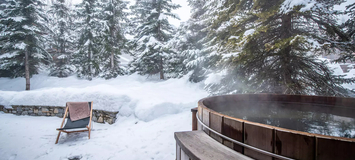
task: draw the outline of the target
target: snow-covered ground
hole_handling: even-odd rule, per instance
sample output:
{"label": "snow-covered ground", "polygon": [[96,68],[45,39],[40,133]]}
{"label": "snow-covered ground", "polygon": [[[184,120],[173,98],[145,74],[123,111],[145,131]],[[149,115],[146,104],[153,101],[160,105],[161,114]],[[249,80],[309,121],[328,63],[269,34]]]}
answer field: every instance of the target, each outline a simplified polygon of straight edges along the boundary
{"label": "snow-covered ground", "polygon": [[120,117],[115,124],[111,125],[105,124],[93,123],[93,129],[91,133],[91,139],[89,140],[86,132],[82,133],[74,133],[68,134],[62,133],[58,144],[54,144],[58,133],[55,129],[60,127],[61,118],[53,117],[43,117],[17,116],[0,112],[0,160],[67,160],[74,157],[81,157],[82,160],[141,160],[171,160],[175,159],[175,145],[174,132],[191,130],[191,113],[185,111],[181,113],[163,116],[148,122],[140,121],[133,116],[127,117]]}
{"label": "snow-covered ground", "polygon": [[[163,81],[138,75],[122,76],[112,80],[96,79],[90,81],[78,79],[74,76],[66,78],[47,77],[45,72],[31,77],[31,91],[24,91],[25,85],[25,78],[12,79],[0,78],[0,104],[8,106],[17,104],[28,105],[39,105],[64,106],[67,101],[94,101],[94,108],[112,111],[119,111],[118,118],[113,125],[94,123],[91,139],[87,140],[87,133],[80,133],[67,135],[63,133],[58,144],[54,144],[58,132],[54,129],[59,127],[62,119],[57,117],[42,117],[18,116],[0,112],[0,160],[49,159],[70,159],[76,157],[83,159],[108,159],[141,160],[154,159],[158,160],[175,159],[175,140],[173,136],[174,132],[191,130],[191,114],[190,109],[197,106],[197,101],[209,95],[203,89],[203,82],[199,84],[190,83],[187,77]],[[330,64],[337,74],[341,74],[340,64]],[[355,69],[347,73],[347,77],[354,77]],[[355,88],[354,85],[346,85],[350,88]]]}
{"label": "snow-covered ground", "polygon": [[62,119],[57,117],[42,117],[20,116],[0,112],[0,160],[14,159],[18,160],[31,159],[67,159],[77,156],[83,159],[113,159],[138,160],[155,159],[162,160],[175,158],[175,140],[173,136],[174,132],[191,130],[191,114],[190,109],[197,106],[197,101],[209,95],[202,88],[201,84],[190,83],[187,78],[162,81],[137,75],[123,76],[112,80],[96,79],[91,81],[80,80],[75,77],[61,78],[49,77],[42,73],[31,78],[31,91],[24,91],[25,79],[21,78],[12,79],[0,78],[0,103],[8,107],[13,104],[36,105],[65,106],[66,101],[93,101],[94,108],[112,111],[119,111],[118,118],[113,125],[94,123],[91,139],[87,140],[87,133],[80,133],[67,135],[63,133],[57,145],[54,144],[58,132],[54,129],[59,128]]}

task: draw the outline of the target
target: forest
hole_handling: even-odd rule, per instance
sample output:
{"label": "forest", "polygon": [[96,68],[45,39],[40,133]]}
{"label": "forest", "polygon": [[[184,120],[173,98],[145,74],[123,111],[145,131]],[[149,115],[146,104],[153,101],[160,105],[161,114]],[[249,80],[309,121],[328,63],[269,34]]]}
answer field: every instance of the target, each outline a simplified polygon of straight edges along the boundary
{"label": "forest", "polygon": [[[341,0],[187,0],[191,10],[191,18],[176,28],[169,22],[168,18],[180,18],[171,11],[181,7],[170,0],[134,0],[130,2],[122,0],[84,0],[79,4],[73,6],[69,0],[0,0],[0,77],[24,77],[26,81],[26,90],[30,90],[30,77],[38,72],[41,67],[49,68],[49,76],[64,77],[75,75],[79,78],[90,80],[98,77],[107,79],[118,78],[123,75],[136,73],[147,76],[157,76],[162,80],[187,76],[191,82],[195,83],[205,80],[213,75],[220,75],[204,87],[212,95],[246,93],[265,93],[296,94],[353,97],[355,92],[341,85],[355,83],[355,78],[346,78],[341,75],[334,75],[332,69],[327,66],[327,62],[320,59],[322,55],[336,54],[338,58],[331,63],[351,62],[355,61],[355,2]],[[123,54],[132,56],[133,59],[128,66],[123,66],[120,59]],[[342,10],[335,6],[345,6]]]}

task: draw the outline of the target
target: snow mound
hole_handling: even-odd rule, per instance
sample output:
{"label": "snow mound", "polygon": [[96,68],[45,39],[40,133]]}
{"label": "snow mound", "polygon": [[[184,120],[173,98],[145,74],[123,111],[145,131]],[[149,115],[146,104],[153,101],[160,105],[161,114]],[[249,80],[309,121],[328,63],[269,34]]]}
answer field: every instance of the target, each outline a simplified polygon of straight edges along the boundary
{"label": "snow mound", "polygon": [[200,88],[198,84],[193,84],[188,81],[188,77],[177,79],[172,79],[164,81],[154,81],[138,75],[122,76],[115,79],[107,80],[98,78],[90,81],[79,79],[73,76],[66,78],[49,77],[44,74],[34,75],[31,79],[31,91],[24,91],[25,85],[25,78],[10,79],[6,78],[0,78],[0,104],[9,107],[12,105],[30,105],[65,106],[65,102],[76,101],[93,101],[94,109],[110,111],[119,111],[119,115],[124,116],[134,115],[139,119],[145,121],[150,121],[158,117],[169,114],[174,114],[179,113],[186,109],[196,107],[198,100],[208,96],[207,92]]}

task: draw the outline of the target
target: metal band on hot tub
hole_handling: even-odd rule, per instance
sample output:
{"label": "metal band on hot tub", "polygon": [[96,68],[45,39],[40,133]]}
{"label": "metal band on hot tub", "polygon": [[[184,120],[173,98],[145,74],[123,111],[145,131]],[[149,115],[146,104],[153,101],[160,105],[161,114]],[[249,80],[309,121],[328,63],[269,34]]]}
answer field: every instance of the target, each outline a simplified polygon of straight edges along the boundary
{"label": "metal band on hot tub", "polygon": [[198,115],[198,111],[196,114],[196,117],[198,121],[202,126],[206,128],[210,131],[230,141],[239,145],[253,150],[261,153],[267,155],[277,158],[287,160],[294,160],[294,159],[286,157],[279,155],[266,151],[254,147],[240,142],[230,138],[210,128],[201,121],[197,115]]}

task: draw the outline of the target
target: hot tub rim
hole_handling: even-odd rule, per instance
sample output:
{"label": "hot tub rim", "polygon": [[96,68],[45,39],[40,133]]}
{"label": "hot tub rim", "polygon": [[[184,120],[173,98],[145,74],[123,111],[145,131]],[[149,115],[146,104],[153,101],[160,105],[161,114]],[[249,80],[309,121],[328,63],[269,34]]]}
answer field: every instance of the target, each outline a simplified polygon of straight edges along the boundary
{"label": "hot tub rim", "polygon": [[[328,139],[345,141],[350,142],[355,142],[355,138],[351,138],[341,137],[331,136],[320,134],[312,133],[301,131],[294,130],[265,124],[250,121],[238,118],[226,115],[213,110],[213,109],[207,107],[203,102],[210,99],[214,98],[223,97],[232,97],[240,95],[247,96],[263,95],[272,96],[299,96],[316,97],[329,98],[344,99],[348,99],[350,98],[340,97],[321,96],[305,95],[301,95],[281,94],[267,94],[261,93],[263,94],[241,94],[225,95],[213,96],[204,98],[198,101],[198,107],[202,107],[203,111],[205,109],[212,113],[217,115],[221,115],[224,117],[241,122],[242,122],[266,128],[273,129],[280,131],[301,135],[312,137],[313,136],[317,138],[323,138]],[[351,98],[354,99],[355,102],[355,98]],[[316,103],[311,103],[314,104]]]}

